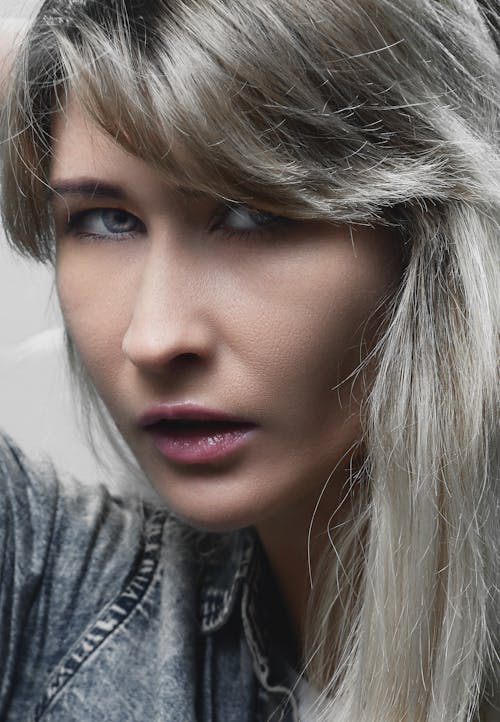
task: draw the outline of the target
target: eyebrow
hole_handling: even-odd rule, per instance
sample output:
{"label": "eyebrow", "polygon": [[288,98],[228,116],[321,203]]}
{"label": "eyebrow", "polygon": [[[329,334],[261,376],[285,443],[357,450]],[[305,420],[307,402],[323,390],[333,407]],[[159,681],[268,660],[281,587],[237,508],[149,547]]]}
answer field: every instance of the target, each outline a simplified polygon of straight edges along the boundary
{"label": "eyebrow", "polygon": [[[116,200],[124,200],[128,197],[126,191],[118,185],[91,179],[87,178],[64,181],[60,181],[50,185],[47,198],[50,203],[57,197],[74,196],[94,198],[108,198]],[[179,186],[174,189],[184,197],[195,199],[205,197],[207,193],[193,189]]]}
{"label": "eyebrow", "polygon": [[77,179],[75,180],[57,182],[50,186],[48,193],[48,200],[52,201],[57,197],[63,197],[73,195],[94,198],[98,198],[103,197],[118,200],[124,200],[127,194],[120,186],[91,179]]}

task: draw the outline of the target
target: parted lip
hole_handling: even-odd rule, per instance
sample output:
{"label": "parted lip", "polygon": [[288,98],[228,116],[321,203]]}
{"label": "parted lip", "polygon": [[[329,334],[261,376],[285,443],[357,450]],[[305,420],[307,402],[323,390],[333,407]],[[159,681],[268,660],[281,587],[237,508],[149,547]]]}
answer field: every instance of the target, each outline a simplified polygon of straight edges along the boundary
{"label": "parted lip", "polygon": [[160,403],[150,406],[139,418],[138,423],[141,428],[146,428],[163,421],[199,421],[232,423],[236,425],[242,425],[254,427],[256,423],[244,418],[219,410],[192,403],[171,404],[165,403]]}

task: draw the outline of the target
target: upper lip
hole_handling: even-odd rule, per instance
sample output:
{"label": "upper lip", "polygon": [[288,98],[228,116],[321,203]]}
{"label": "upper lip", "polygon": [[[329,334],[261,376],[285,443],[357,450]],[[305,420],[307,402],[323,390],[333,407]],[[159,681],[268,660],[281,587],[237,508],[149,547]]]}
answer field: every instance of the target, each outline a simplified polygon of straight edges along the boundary
{"label": "upper lip", "polygon": [[214,421],[229,422],[240,424],[255,425],[255,423],[245,418],[219,410],[192,403],[179,403],[175,404],[163,403],[159,403],[148,407],[144,413],[140,416],[138,422],[140,427],[145,427],[153,425],[161,421],[180,420]]}

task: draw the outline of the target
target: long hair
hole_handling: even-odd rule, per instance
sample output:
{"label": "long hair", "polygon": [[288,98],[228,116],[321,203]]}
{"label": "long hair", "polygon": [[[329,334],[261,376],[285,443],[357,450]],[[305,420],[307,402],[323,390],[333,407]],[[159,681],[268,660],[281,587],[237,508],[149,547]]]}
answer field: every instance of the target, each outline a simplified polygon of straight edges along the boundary
{"label": "long hair", "polygon": [[498,327],[497,249],[500,232],[500,56],[498,46],[499,11],[494,0],[140,0],[47,0],[23,43],[10,79],[3,117],[2,210],[8,238],[23,252],[52,263],[55,255],[54,230],[47,202],[52,118],[64,110],[68,95],[76,96],[88,114],[124,148],[153,165],[169,180],[223,198],[269,207],[284,215],[346,223],[385,224],[397,228],[406,259],[404,276],[387,313],[385,327],[373,353],[376,371],[364,404],[364,468],[350,479],[355,511],[349,523],[328,529],[332,544],[322,561],[320,582],[312,590],[304,654],[305,673],[317,691],[316,713],[320,722],[465,722],[476,718],[498,680],[499,592],[499,490],[496,436]]}

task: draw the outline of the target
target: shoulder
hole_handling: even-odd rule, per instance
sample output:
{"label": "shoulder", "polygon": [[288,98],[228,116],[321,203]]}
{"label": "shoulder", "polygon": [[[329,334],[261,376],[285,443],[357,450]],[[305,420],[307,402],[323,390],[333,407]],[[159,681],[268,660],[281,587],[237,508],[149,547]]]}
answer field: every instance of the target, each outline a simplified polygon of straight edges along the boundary
{"label": "shoulder", "polygon": [[118,563],[123,551],[138,542],[144,523],[141,506],[137,501],[114,497],[103,485],[90,485],[82,483],[72,476],[59,474],[49,461],[30,461],[8,436],[0,433],[0,533],[3,537],[4,543],[15,549],[17,558],[22,558],[25,575],[41,573],[47,565],[47,557],[62,551],[67,568],[71,567],[77,576],[79,570],[82,574],[85,568],[78,564],[76,559],[86,557],[85,570],[89,564],[89,549],[93,549],[92,557],[108,556],[112,548],[114,560]]}
{"label": "shoulder", "polygon": [[24,597],[45,592],[56,596],[59,608],[66,606],[68,614],[75,605],[97,608],[115,595],[143,562],[148,568],[154,565],[160,567],[163,580],[173,578],[180,584],[179,574],[181,570],[193,580],[198,578],[205,559],[205,535],[195,532],[173,516],[165,507],[141,501],[137,496],[123,497],[114,495],[104,486],[83,484],[73,477],[58,474],[50,462],[31,462],[6,435],[0,433],[0,546],[5,551],[0,560],[1,594],[17,593],[20,588]]}
{"label": "shoulder", "polygon": [[106,606],[121,595],[132,578],[138,578],[142,586],[138,593],[145,594],[153,582],[160,557],[166,514],[145,507],[134,500],[115,498],[102,486],[88,486],[71,477],[60,477],[49,462],[32,463],[9,438],[0,434],[0,613],[0,658],[4,661],[0,683],[0,720],[6,712],[3,707],[14,689],[32,688],[33,680],[42,681]]}

